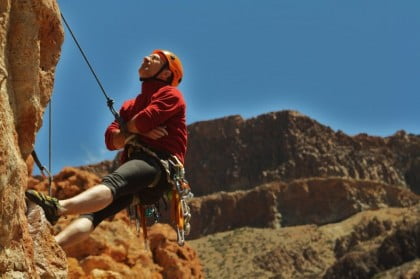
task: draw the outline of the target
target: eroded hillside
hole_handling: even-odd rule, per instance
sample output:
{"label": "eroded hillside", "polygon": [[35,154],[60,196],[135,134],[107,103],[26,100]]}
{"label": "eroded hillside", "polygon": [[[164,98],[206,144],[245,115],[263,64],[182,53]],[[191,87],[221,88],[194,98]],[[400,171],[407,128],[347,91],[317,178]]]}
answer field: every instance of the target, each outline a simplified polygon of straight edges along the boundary
{"label": "eroded hillside", "polygon": [[239,116],[231,116],[219,119],[195,123],[189,126],[189,143],[186,164],[188,168],[188,179],[194,187],[196,195],[204,195],[220,191],[229,191],[252,188],[263,183],[274,181],[290,181],[296,179],[312,177],[338,177],[377,181],[392,185],[407,187],[420,194],[420,136],[408,134],[401,130],[392,136],[383,138],[364,134],[349,136],[340,131],[335,131],[311,118],[294,111],[280,111],[261,115],[257,117],[245,120]]}

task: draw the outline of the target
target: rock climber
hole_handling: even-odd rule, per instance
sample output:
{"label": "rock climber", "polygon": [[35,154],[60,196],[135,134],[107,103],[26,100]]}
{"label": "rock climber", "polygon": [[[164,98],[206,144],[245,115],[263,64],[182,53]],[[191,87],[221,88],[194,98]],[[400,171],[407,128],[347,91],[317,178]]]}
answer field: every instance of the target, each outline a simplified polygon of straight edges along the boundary
{"label": "rock climber", "polygon": [[174,159],[183,164],[187,146],[186,105],[182,94],[177,87],[183,77],[183,69],[180,59],[173,53],[166,50],[154,50],[150,55],[145,56],[138,71],[141,83],[141,92],[134,98],[124,102],[120,110],[120,115],[124,122],[126,131],[118,121],[112,122],[105,131],[105,142],[108,150],[117,150],[122,149],[122,164],[112,173],[103,177],[101,183],[69,199],[59,200],[55,198],[34,190],[26,190],[27,199],[41,206],[48,221],[53,225],[57,222],[60,216],[71,214],[81,214],[79,218],[74,221],[60,232],[55,238],[62,247],[66,248],[87,238],[92,231],[105,219],[128,207],[136,195],[142,204],[155,204],[169,188],[170,172],[165,160]]}

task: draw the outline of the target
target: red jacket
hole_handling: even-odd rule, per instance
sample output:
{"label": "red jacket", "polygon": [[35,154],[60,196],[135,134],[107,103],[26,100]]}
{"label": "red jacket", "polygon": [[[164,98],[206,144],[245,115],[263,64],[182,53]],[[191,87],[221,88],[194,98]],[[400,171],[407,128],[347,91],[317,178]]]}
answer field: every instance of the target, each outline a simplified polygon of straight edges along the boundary
{"label": "red jacket", "polygon": [[[186,111],[186,105],[181,92],[175,87],[166,84],[166,83],[154,80],[150,80],[142,82],[142,91],[136,98],[125,101],[120,110],[120,115],[126,123],[135,116],[137,120],[135,124],[139,132],[147,132],[159,126],[165,126],[168,133],[168,135],[156,140],[151,139],[143,136],[139,136],[141,141],[146,145],[156,150],[167,152],[178,157],[183,164],[184,162],[187,144]],[[112,131],[121,128],[115,120],[107,128],[105,134],[105,142],[108,149],[113,150],[117,149],[112,145]]]}

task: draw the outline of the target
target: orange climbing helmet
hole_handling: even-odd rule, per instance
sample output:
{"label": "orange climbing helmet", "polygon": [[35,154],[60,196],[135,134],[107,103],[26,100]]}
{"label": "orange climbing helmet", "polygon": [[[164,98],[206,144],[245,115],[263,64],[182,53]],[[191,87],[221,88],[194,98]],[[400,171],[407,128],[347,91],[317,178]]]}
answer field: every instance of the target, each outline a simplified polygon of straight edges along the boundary
{"label": "orange climbing helmet", "polygon": [[183,77],[183,69],[182,64],[179,58],[173,53],[169,51],[165,50],[157,49],[152,52],[153,54],[157,54],[161,56],[165,57],[166,60],[168,64],[169,69],[172,73],[173,75],[172,80],[170,84],[173,86],[177,86],[181,81]]}

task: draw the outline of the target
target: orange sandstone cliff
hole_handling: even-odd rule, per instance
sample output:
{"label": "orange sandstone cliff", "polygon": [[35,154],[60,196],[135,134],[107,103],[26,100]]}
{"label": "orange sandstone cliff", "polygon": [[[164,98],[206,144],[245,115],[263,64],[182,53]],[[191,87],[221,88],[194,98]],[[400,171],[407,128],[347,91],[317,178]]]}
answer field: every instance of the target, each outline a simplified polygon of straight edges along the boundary
{"label": "orange sandstone cliff", "polygon": [[27,218],[27,210],[24,200],[24,193],[27,183],[27,168],[25,162],[33,148],[36,134],[42,123],[42,116],[45,108],[50,99],[53,87],[55,68],[59,58],[64,35],[57,3],[53,0],[28,0],[24,1],[2,0],[0,4],[0,270],[1,278],[67,278],[67,265],[65,255],[52,238],[49,227],[43,222],[39,210],[35,209],[28,212],[31,217]]}

